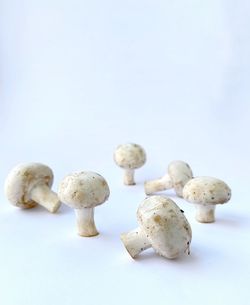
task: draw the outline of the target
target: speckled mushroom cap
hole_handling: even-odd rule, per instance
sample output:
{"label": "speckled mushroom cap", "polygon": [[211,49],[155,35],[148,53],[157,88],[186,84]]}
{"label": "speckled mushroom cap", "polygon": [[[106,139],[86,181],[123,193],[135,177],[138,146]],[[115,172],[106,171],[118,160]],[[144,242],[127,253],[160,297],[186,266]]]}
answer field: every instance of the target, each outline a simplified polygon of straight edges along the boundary
{"label": "speckled mushroom cap", "polygon": [[144,150],[140,145],[132,143],[126,143],[128,144],[119,145],[116,149],[114,153],[114,160],[116,164],[122,168],[127,169],[134,169],[139,168],[145,164],[146,160],[146,154]]}
{"label": "speckled mushroom cap", "polygon": [[178,206],[170,198],[155,195],[147,198],[142,202],[137,211],[137,217],[140,228],[143,230],[155,251],[161,255],[170,258],[174,258],[180,253],[185,252],[189,247],[192,236],[191,228],[185,216]]}
{"label": "speckled mushroom cap", "polygon": [[205,205],[208,204],[214,205],[219,204],[223,204],[230,200],[231,196],[231,190],[227,184],[221,180],[216,178],[203,176],[204,177],[196,177],[190,180],[185,186],[183,190],[183,195],[184,199],[192,203]]}
{"label": "speckled mushroom cap", "polygon": [[59,199],[66,204],[71,207],[75,209],[88,208],[92,208],[101,204],[105,202],[108,198],[110,194],[109,187],[105,179],[100,175],[94,172],[86,171],[79,172],[73,173],[65,177],[59,186],[58,195]]}
{"label": "speckled mushroom cap", "polygon": [[168,169],[168,173],[170,177],[173,184],[173,186],[178,196],[182,197],[183,195],[183,188],[188,181],[193,178],[193,174],[191,169],[189,165],[186,163],[182,161],[180,161],[176,160],[178,161],[173,161],[169,164]]}
{"label": "speckled mushroom cap", "polygon": [[5,194],[8,199],[12,204],[21,208],[31,208],[38,204],[29,198],[29,194],[33,187],[40,184],[45,184],[51,187],[53,180],[53,173],[51,169],[47,166],[43,164],[39,163],[23,163],[25,164],[20,164],[13,168],[7,177],[5,183]]}

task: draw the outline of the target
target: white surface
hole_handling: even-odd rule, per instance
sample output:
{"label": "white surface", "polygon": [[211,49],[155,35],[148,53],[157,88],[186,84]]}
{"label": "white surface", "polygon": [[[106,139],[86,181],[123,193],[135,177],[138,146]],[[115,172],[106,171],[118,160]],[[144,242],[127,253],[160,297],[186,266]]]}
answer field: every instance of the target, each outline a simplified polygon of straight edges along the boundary
{"label": "white surface", "polygon": [[[96,224],[101,234],[94,238],[82,238],[76,235],[74,211],[64,206],[57,215],[50,214],[42,208],[23,211],[8,204],[2,191],[0,195],[0,305],[84,304],[88,305],[109,304],[169,304],[174,305],[187,304],[248,304],[250,272],[249,214],[250,156],[249,134],[250,96],[250,8],[249,1],[90,1],[29,1],[1,0],[0,18],[1,70],[0,112],[1,126],[1,164],[0,181],[2,186],[9,170],[19,162],[38,161],[50,165],[55,173],[54,190],[63,176],[72,171],[83,169],[97,171],[108,180],[112,193],[108,203],[96,209]],[[174,159],[183,159],[192,166],[195,175],[211,175],[225,180],[232,187],[233,197],[229,204],[218,207],[216,212],[217,222],[213,224],[200,224],[194,221],[194,210],[192,206],[168,192],[185,211],[193,230],[191,255],[172,261],[159,257],[152,250],[144,251],[137,260],[130,259],[119,239],[119,234],[136,227],[135,211],[144,196],[143,181],[163,175],[168,163]],[[137,186],[130,187],[122,186],[122,171],[113,163],[112,154],[116,145],[127,141],[137,142],[145,147],[148,157],[146,165],[136,172]]]}

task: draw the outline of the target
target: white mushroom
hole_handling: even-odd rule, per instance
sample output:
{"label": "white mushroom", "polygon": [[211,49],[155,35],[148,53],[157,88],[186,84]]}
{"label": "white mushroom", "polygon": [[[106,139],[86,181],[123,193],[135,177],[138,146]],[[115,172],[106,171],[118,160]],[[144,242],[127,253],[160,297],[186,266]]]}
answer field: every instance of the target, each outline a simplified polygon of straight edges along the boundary
{"label": "white mushroom", "polygon": [[168,169],[168,173],[163,176],[162,178],[150,181],[146,181],[144,185],[145,191],[146,194],[149,195],[156,192],[163,191],[169,189],[174,188],[176,193],[179,197],[183,197],[182,192],[184,186],[193,176],[192,170],[188,164],[182,161],[173,161],[169,164]]}
{"label": "white mushroom", "polygon": [[124,169],[124,177],[123,181],[125,185],[133,185],[135,184],[134,177],[134,170],[141,167],[145,164],[146,160],[146,154],[144,150],[140,145],[132,143],[128,143],[128,144],[119,145],[116,149],[114,153],[114,160],[116,164],[120,167]]}
{"label": "white mushroom", "polygon": [[215,210],[216,204],[223,204],[229,201],[231,197],[231,190],[227,184],[221,180],[211,177],[197,177],[190,180],[185,186],[183,190],[183,195],[184,199],[190,202],[195,204],[196,210],[196,221],[203,223],[210,223],[215,221]]}
{"label": "white mushroom", "polygon": [[59,186],[58,195],[61,201],[67,205],[75,210],[77,222],[78,234],[82,236],[89,237],[94,236],[99,234],[96,228],[94,220],[94,208],[99,205],[103,203],[109,198],[110,192],[108,185],[105,179],[100,175],[94,172],[83,171],[74,173],[73,173],[65,177]]}
{"label": "white mushroom", "polygon": [[181,254],[189,251],[192,235],[191,228],[181,209],[177,206],[175,202],[168,198],[163,196],[152,196],[147,198],[142,202],[137,211],[137,218],[139,225],[137,229],[121,235],[121,239],[129,254],[134,258],[142,251],[151,247],[159,254],[167,258],[171,259],[175,258]]}
{"label": "white mushroom", "polygon": [[48,210],[53,213],[57,211],[61,204],[56,193],[51,190],[51,188],[53,181],[53,173],[51,169],[47,166],[43,164],[39,163],[26,163],[24,164],[20,164],[13,168],[7,177],[5,183],[5,192],[6,196],[11,203],[16,206],[24,209],[28,208],[32,208],[38,204],[44,206]]}

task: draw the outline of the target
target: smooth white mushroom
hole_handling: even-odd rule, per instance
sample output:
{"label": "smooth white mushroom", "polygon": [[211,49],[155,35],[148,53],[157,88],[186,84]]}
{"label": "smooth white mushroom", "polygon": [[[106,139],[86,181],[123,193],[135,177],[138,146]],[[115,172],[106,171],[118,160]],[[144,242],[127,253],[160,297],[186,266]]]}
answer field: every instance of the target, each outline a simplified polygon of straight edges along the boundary
{"label": "smooth white mushroom", "polygon": [[58,195],[61,201],[70,207],[74,209],[76,214],[78,234],[82,236],[88,237],[95,236],[99,234],[96,228],[94,220],[94,208],[99,205],[105,202],[108,198],[110,194],[109,186],[104,178],[100,175],[94,172],[87,171],[83,171],[70,174],[63,179],[59,186]]}
{"label": "smooth white mushroom", "polygon": [[142,251],[151,247],[159,254],[167,258],[172,259],[177,257],[181,254],[187,252],[189,255],[189,251],[192,235],[191,228],[181,209],[177,206],[175,202],[168,198],[163,196],[159,196],[155,195],[147,198],[142,202],[137,211],[137,218],[139,226],[137,229],[121,235],[121,239],[129,254],[134,258]]}
{"label": "smooth white mushroom", "polygon": [[190,180],[185,186],[183,190],[183,196],[185,200],[194,204],[196,208],[196,217],[195,215],[197,221],[203,223],[210,223],[215,221],[215,208],[217,204],[223,204],[229,201],[231,197],[231,190],[227,184],[221,180],[211,177],[197,177]]}
{"label": "smooth white mushroom", "polygon": [[144,185],[145,192],[148,196],[149,195],[156,192],[163,191],[165,190],[174,188],[176,193],[179,197],[182,197],[182,192],[184,185],[194,176],[190,167],[186,162],[180,161],[174,161],[169,164],[168,168],[168,172],[161,178],[154,180],[150,181],[146,181]]}
{"label": "smooth white mushroom", "polygon": [[132,143],[128,143],[128,144],[119,145],[116,149],[114,153],[114,160],[116,164],[120,167],[124,169],[124,177],[123,181],[125,185],[133,185],[135,184],[134,177],[134,171],[144,165],[146,161],[146,155],[145,151],[140,145]]}
{"label": "smooth white mushroom", "polygon": [[61,204],[56,193],[51,190],[51,188],[53,181],[53,173],[51,169],[47,166],[43,164],[39,163],[27,163],[23,164],[20,164],[13,168],[10,172],[6,179],[5,184],[5,194],[9,201],[14,205],[23,209],[32,208],[38,204],[41,205],[51,212],[53,213],[57,211]]}

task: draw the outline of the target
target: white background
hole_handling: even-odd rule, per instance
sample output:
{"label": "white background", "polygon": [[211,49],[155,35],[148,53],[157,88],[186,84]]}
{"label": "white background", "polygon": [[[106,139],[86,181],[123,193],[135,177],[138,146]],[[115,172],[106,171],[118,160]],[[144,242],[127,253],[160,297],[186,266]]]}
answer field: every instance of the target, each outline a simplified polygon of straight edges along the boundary
{"label": "white background", "polygon": [[[100,232],[99,237],[83,238],[76,235],[74,211],[64,205],[55,216],[42,208],[21,210],[9,204],[1,190],[0,201],[0,305],[84,304],[88,305],[181,304],[249,304],[250,256],[250,206],[249,189],[250,183],[249,146],[250,109],[250,2],[241,0],[186,1],[182,0],[73,1],[38,0],[34,1],[0,0],[0,79],[1,163],[0,182],[2,186],[9,170],[18,163],[35,161],[47,164],[54,170],[55,177],[54,190],[65,175],[73,171],[92,170],[102,174],[111,186],[111,196],[107,203],[96,209],[96,224]],[[211,175],[225,180],[232,188],[232,199],[228,204],[218,207],[216,213],[217,221],[213,224],[200,224],[195,221],[193,206],[176,197],[173,191],[166,192],[184,209],[194,231],[190,255],[174,260],[168,260],[158,256],[151,249],[141,254],[136,261],[131,259],[119,239],[119,234],[136,227],[136,208],[144,198],[143,181],[164,175],[169,162],[176,159],[185,160],[190,164],[195,175]],[[122,185],[122,172],[113,162],[112,154],[117,144],[135,141],[146,149],[148,159],[146,165],[136,172],[137,186],[127,187]]]}

